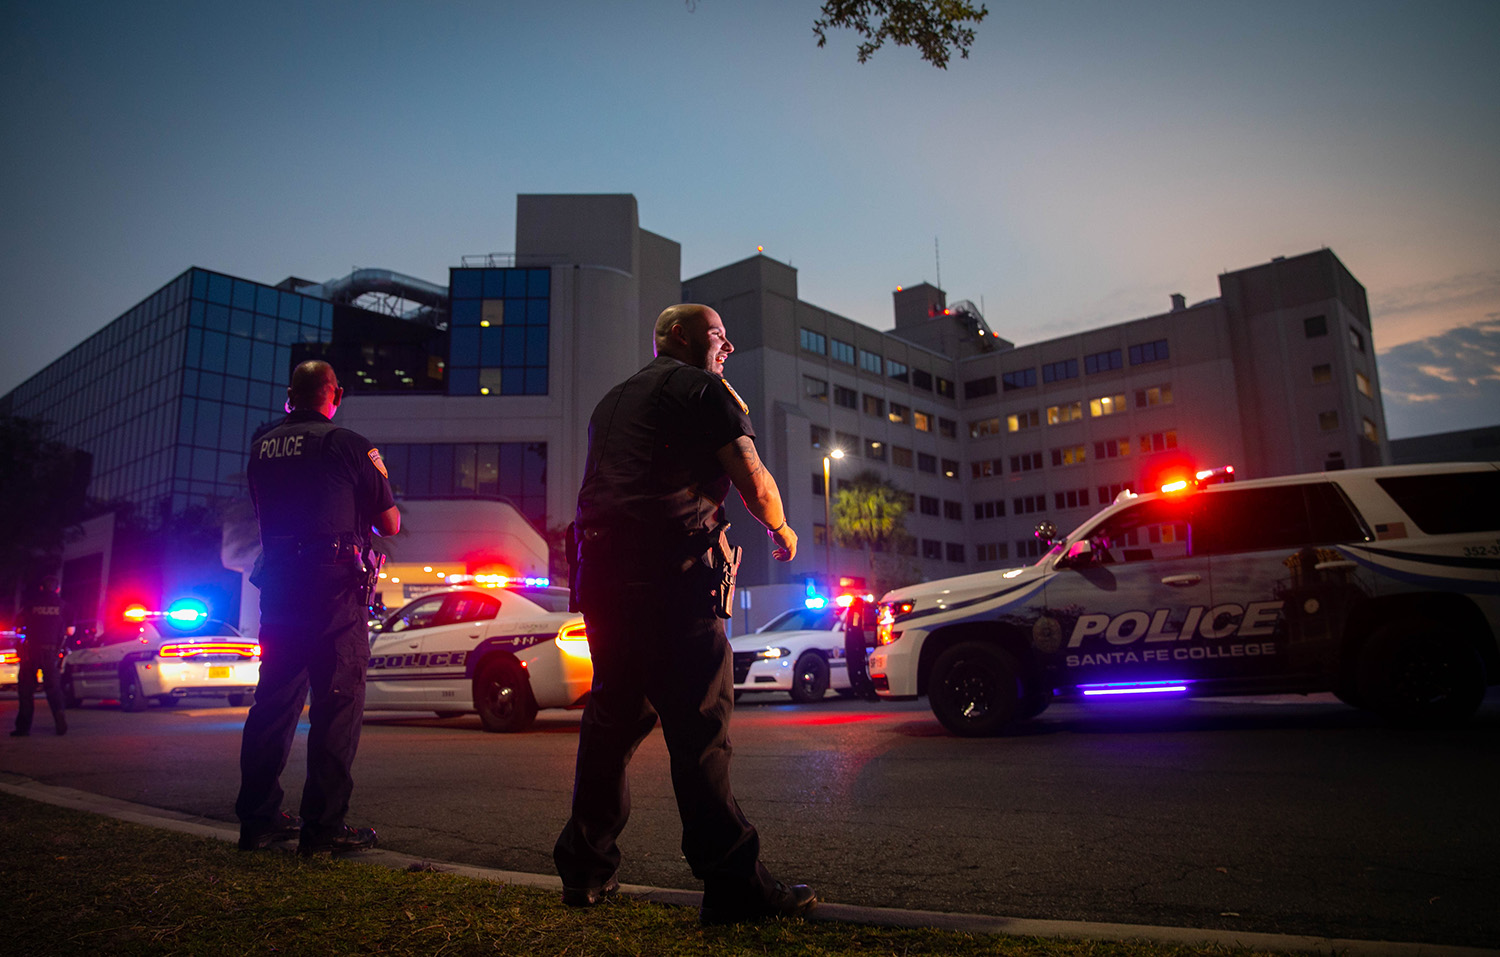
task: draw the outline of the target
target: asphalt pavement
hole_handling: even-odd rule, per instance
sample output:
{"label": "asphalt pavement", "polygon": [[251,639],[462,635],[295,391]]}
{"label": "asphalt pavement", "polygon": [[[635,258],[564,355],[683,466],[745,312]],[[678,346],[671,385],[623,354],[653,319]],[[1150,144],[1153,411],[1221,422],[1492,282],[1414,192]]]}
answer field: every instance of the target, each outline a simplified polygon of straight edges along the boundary
{"label": "asphalt pavement", "polygon": [[[1500,823],[1491,811],[1500,773],[1500,696],[1492,695],[1478,719],[1463,729],[1433,734],[1394,730],[1335,702],[1309,699],[1187,702],[1170,709],[1100,711],[1057,705],[1020,735],[971,741],[946,735],[922,702],[869,704],[839,699],[801,708],[769,694],[738,704],[734,724],[736,793],[762,834],[763,853],[774,874],[813,885],[824,898],[823,917],[1059,936],[1233,942],[1285,949],[1341,949],[1350,953],[1455,953],[1500,944]],[[439,719],[431,715],[367,714],[350,823],[377,826],[388,846],[459,871],[552,887],[550,845],[567,813],[578,713],[544,711],[532,733],[485,735],[474,718]],[[73,733],[56,738],[43,711],[33,737],[0,745],[0,780],[42,794],[103,802],[152,819],[185,821],[230,835],[239,733],[246,712],[208,701],[136,714],[93,705],[70,715]],[[635,813],[625,835],[622,879],[662,899],[695,903],[694,884],[677,847],[680,832],[660,734],[647,739],[631,768]],[[300,789],[301,734],[285,782],[292,809]],[[0,700],[0,727],[9,726],[15,702]]]}

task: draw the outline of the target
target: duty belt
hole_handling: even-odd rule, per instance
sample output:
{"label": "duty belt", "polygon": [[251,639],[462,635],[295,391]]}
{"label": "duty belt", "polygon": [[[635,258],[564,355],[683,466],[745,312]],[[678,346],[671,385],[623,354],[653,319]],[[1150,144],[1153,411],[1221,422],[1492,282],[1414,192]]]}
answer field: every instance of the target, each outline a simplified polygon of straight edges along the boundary
{"label": "duty belt", "polygon": [[306,539],[290,539],[274,538],[263,541],[263,549],[268,558],[279,561],[293,560],[305,563],[332,564],[359,560],[361,548],[359,542],[335,536]]}

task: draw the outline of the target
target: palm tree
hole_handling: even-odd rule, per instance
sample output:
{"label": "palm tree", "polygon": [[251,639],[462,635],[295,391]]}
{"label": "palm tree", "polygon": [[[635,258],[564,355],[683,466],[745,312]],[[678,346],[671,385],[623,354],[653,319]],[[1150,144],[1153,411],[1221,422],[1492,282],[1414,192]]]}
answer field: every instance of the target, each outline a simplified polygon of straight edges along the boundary
{"label": "palm tree", "polygon": [[[874,472],[866,471],[856,476],[848,486],[838,491],[833,504],[833,540],[838,544],[862,548],[866,553],[871,589],[878,595],[911,579],[912,571],[896,555],[911,537],[904,527],[905,516],[910,507],[910,496]],[[883,562],[885,575],[877,563],[877,554],[888,557]]]}

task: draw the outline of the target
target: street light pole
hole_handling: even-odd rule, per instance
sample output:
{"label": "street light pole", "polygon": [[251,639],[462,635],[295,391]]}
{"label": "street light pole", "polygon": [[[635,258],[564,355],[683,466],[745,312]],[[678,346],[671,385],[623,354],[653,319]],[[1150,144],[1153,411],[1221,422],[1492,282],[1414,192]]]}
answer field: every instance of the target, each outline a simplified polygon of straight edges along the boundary
{"label": "street light pole", "polygon": [[827,577],[827,586],[831,595],[833,588],[832,559],[831,495],[830,486],[830,459],[841,459],[845,453],[840,449],[835,448],[823,457],[823,473],[825,516],[825,533],[824,537],[825,557],[825,569]]}

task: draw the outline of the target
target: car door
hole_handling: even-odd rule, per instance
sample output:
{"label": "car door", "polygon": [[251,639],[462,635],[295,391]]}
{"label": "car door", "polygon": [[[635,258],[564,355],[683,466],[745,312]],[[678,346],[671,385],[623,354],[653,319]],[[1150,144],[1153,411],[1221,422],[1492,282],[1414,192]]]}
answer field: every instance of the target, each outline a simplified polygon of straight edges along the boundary
{"label": "car door", "polygon": [[410,709],[425,706],[420,703],[425,693],[422,683],[424,678],[421,654],[426,634],[441,623],[442,612],[449,596],[445,592],[420,598],[403,607],[385,621],[381,629],[372,635],[370,660],[367,667],[366,708]]}
{"label": "car door", "polygon": [[1036,648],[1045,653],[1060,686],[1131,685],[1138,682],[1181,681],[1194,675],[1198,664],[1189,651],[1199,621],[1212,603],[1208,559],[1192,553],[1193,499],[1173,496],[1144,501],[1107,516],[1057,562],[1043,589],[1048,623],[1038,622]]}
{"label": "car door", "polygon": [[1211,673],[1227,678],[1253,678],[1273,675],[1304,676],[1313,683],[1338,671],[1338,642],[1347,613],[1367,594],[1357,564],[1331,546],[1364,539],[1361,523],[1337,488],[1327,481],[1247,488],[1227,488],[1203,494],[1202,516],[1197,526],[1196,548],[1210,556],[1216,636],[1207,646],[1214,652]]}
{"label": "car door", "polygon": [[500,609],[500,601],[493,595],[475,592],[459,592],[448,595],[436,623],[422,631],[418,665],[419,678],[414,682],[413,697],[424,706],[437,711],[466,710],[472,707],[472,680],[467,671],[467,658],[488,634],[492,623]]}

